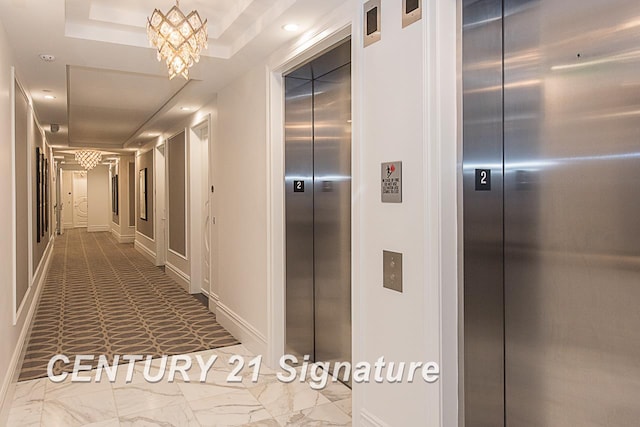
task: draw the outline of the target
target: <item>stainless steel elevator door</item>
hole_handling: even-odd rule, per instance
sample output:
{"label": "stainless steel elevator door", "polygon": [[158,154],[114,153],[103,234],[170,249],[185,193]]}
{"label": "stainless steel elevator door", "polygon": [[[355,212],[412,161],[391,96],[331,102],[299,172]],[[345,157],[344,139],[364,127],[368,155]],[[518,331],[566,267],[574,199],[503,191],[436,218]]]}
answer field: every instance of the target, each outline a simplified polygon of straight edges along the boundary
{"label": "stainless steel elevator door", "polygon": [[[313,154],[313,81],[286,76],[285,83],[286,90],[285,127],[285,139],[286,177],[285,186],[286,208],[285,213],[286,219],[286,353],[301,356],[314,354],[314,250],[313,246],[314,230]],[[305,190],[296,192],[294,187],[297,182]]]}
{"label": "stainless steel elevator door", "polygon": [[317,361],[330,362],[351,361],[351,138],[351,69],[349,64],[314,80],[314,214],[315,290],[316,342],[315,357]]}
{"label": "stainless steel elevator door", "polygon": [[[464,413],[466,426],[577,426],[638,426],[640,418],[640,189],[640,3],[635,0],[567,0],[463,0],[464,237],[464,359]],[[491,192],[477,192],[473,175],[478,168],[492,170],[494,177]]]}
{"label": "stainless steel elevator door", "polygon": [[[463,67],[464,203],[464,353],[464,378],[465,416],[472,427],[500,427],[504,420],[504,331],[503,320],[503,222],[502,163],[503,159],[502,88],[502,0],[479,1],[465,0],[463,11]],[[491,173],[491,191],[475,191],[476,169],[488,169]]]}
{"label": "stainless steel elevator door", "polygon": [[533,1],[505,0],[504,16],[505,294],[506,421],[508,426],[638,426],[640,421],[640,3],[636,0],[539,0]]}
{"label": "stainless steel elevator door", "polygon": [[351,361],[351,87],[350,42],[348,41],[291,73],[285,77],[285,131],[286,247],[286,351],[299,357],[307,355],[318,362]]}

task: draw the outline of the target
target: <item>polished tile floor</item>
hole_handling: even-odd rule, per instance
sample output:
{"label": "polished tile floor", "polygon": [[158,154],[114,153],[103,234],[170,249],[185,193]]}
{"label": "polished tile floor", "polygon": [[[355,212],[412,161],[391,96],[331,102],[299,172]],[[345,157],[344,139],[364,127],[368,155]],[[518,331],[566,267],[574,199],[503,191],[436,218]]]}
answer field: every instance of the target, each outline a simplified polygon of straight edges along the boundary
{"label": "polished tile floor", "polygon": [[[57,385],[46,378],[18,383],[9,419],[9,427],[37,426],[73,427],[78,426],[110,427],[123,426],[351,426],[351,390],[342,384],[331,384],[323,390],[314,391],[308,383],[295,382],[290,384],[279,383],[275,372],[263,366],[258,381],[254,383],[251,377],[252,372],[248,367],[239,374],[243,377],[242,383],[227,383],[227,378],[233,366],[228,363],[232,355],[241,355],[248,363],[254,355],[241,345],[196,353],[207,359],[214,354],[219,357],[204,383],[197,382],[201,372],[197,366],[189,371],[191,383],[183,382],[179,375],[173,383],[166,378],[155,384],[147,383],[142,376],[144,364],[136,364],[132,383],[125,383],[126,364],[118,367],[118,380],[113,384],[104,379],[99,383],[72,383],[68,380]],[[153,366],[157,368],[159,361],[155,360]],[[94,371],[83,376],[96,375]]]}

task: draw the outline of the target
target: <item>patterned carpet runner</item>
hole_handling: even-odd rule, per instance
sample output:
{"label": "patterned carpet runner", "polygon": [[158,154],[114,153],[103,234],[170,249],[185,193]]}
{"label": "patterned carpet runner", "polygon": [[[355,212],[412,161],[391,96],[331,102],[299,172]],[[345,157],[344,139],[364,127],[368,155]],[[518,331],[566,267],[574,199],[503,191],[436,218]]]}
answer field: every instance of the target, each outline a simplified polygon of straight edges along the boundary
{"label": "patterned carpet runner", "polygon": [[46,279],[20,376],[20,381],[46,377],[48,361],[56,354],[65,354],[71,359],[68,365],[58,363],[54,368],[55,373],[71,370],[76,355],[106,355],[111,363],[114,355],[151,355],[155,357],[189,353],[237,344],[239,343],[217,322],[215,316],[195,298],[186,292],[160,269],[151,263],[129,244],[120,244],[108,233],[90,233],[77,229],[68,231],[56,239],[51,267]]}

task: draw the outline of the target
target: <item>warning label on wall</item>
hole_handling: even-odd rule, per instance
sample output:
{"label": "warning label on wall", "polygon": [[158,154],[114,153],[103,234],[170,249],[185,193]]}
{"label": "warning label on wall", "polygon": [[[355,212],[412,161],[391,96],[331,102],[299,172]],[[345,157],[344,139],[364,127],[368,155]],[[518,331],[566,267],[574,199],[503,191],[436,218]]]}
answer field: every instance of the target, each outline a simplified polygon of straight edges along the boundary
{"label": "warning label on wall", "polygon": [[382,173],[381,190],[383,203],[402,203],[402,162],[393,162],[389,163],[382,163]]}

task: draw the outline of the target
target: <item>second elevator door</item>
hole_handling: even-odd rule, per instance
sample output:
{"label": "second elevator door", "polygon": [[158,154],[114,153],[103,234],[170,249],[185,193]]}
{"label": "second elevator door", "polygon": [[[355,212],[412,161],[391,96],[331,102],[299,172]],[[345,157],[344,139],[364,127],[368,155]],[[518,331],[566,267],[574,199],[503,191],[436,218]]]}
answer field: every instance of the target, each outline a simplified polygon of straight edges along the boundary
{"label": "second elevator door", "polygon": [[[544,427],[637,426],[640,418],[640,312],[637,305],[640,300],[640,170],[639,78],[640,3],[632,0],[485,0],[465,0],[463,14],[464,156],[465,313],[465,426]],[[483,171],[493,173],[493,182],[488,187],[480,181]]]}
{"label": "second elevator door", "polygon": [[287,248],[286,273],[286,338],[287,352],[299,356],[309,355],[314,361],[331,362],[351,360],[351,95],[350,42],[346,42],[286,76],[285,80],[286,100],[285,110],[286,172],[286,244]]}

